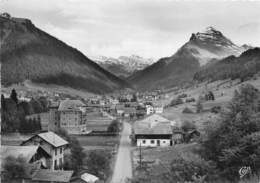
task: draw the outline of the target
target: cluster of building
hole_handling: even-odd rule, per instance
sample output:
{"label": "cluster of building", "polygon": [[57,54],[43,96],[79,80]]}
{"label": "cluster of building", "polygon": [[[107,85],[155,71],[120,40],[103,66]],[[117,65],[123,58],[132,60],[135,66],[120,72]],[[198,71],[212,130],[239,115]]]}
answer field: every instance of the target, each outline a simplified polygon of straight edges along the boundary
{"label": "cluster of building", "polygon": [[42,182],[49,183],[74,183],[83,182],[87,183],[91,182],[96,183],[100,180],[95,176],[84,172],[81,176],[73,177],[73,171],[67,170],[63,170],[64,164],[64,158],[65,154],[69,152],[69,143],[61,137],[56,134],[52,132],[45,132],[34,135],[20,144],[20,146],[10,146],[2,145],[0,150],[1,158],[1,175],[4,175],[6,173],[4,167],[5,163],[9,163],[7,159],[11,157],[16,159],[21,158],[25,161],[24,167],[26,167],[25,171],[22,177],[18,177],[25,183],[37,183]]}
{"label": "cluster of building", "polygon": [[[70,134],[86,134],[90,133],[94,131],[98,131],[100,130],[96,130],[95,126],[102,125],[107,127],[112,121],[116,119],[116,118],[110,115],[106,112],[101,109],[103,108],[90,106],[84,103],[80,100],[73,100],[67,99],[60,102],[53,102],[49,107],[49,111],[45,113],[34,114],[25,117],[28,119],[39,118],[41,122],[42,130],[47,131],[49,130],[54,131],[60,128],[64,129]],[[104,128],[100,131],[106,131]]]}

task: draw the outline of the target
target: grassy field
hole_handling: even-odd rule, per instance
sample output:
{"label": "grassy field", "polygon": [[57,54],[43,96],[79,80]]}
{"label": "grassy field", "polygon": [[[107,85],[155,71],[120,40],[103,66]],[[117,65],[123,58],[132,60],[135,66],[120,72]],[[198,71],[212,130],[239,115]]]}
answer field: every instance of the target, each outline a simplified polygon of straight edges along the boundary
{"label": "grassy field", "polygon": [[1,144],[4,145],[19,145],[24,141],[30,138],[33,135],[24,135],[17,133],[14,133],[10,134],[1,134]]}
{"label": "grassy field", "polygon": [[108,150],[112,150],[118,146],[119,142],[120,136],[75,136],[78,140],[82,146],[85,150],[100,150],[104,149]]}
{"label": "grassy field", "polygon": [[[227,105],[233,97],[234,91],[243,85],[247,84],[251,84],[260,90],[260,77],[255,80],[251,80],[241,83],[237,80],[229,80],[217,81],[209,84],[203,83],[197,85],[193,87],[185,89],[181,89],[177,92],[173,92],[169,93],[170,98],[167,100],[158,101],[158,103],[162,103],[165,105],[169,104],[170,101],[175,98],[179,95],[183,93],[187,94],[188,98],[194,98],[198,100],[199,95],[208,90],[212,91],[214,93],[215,99],[214,101],[209,101],[203,102],[203,106],[204,112],[197,114],[196,111],[196,102],[189,103],[185,103],[174,107],[169,107],[165,109],[162,115],[168,119],[176,121],[177,125],[181,125],[182,121],[188,120],[189,121],[194,121],[197,125],[199,129],[203,128],[204,122],[210,121],[214,122],[218,120],[218,115],[210,112],[211,108],[215,106],[221,106],[222,108],[227,106]],[[187,113],[181,113],[185,107],[189,108],[195,113],[191,114]],[[185,100],[187,98],[184,98],[184,102]]]}
{"label": "grassy field", "polygon": [[151,183],[168,182],[170,181],[166,175],[168,173],[170,173],[170,165],[173,159],[179,156],[180,153],[186,152],[190,152],[197,148],[198,146],[197,144],[193,143],[189,144],[179,144],[174,146],[168,147],[143,148],[141,149],[142,165],[142,169],[139,168],[140,153],[140,149],[136,147],[133,151],[133,163],[134,177],[149,177]]}

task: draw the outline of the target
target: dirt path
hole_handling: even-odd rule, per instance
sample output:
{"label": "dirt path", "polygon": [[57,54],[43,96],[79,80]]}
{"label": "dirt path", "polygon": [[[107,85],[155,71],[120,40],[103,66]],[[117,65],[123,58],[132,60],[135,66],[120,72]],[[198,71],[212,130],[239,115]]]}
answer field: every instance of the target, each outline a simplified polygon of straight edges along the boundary
{"label": "dirt path", "polygon": [[112,178],[111,183],[125,183],[125,180],[132,177],[132,172],[131,153],[131,144],[129,136],[131,133],[131,125],[127,123],[124,123],[124,128],[122,132],[119,149],[118,148],[118,153],[114,170],[114,173]]}

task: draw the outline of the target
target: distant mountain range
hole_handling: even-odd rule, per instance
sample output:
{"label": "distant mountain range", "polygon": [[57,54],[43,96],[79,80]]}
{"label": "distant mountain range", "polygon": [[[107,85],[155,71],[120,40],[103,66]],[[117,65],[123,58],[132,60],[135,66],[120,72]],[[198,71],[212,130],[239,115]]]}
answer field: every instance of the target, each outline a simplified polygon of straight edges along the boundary
{"label": "distant mountain range", "polygon": [[157,62],[149,66],[143,70],[139,71],[128,77],[128,81],[138,89],[143,90],[168,88],[179,85],[182,85],[193,81],[193,75],[206,65],[217,62],[222,59],[231,55],[237,56],[251,47],[247,45],[239,46],[235,44],[229,39],[224,36],[221,32],[212,27],[207,27],[204,31],[192,34],[188,42],[183,45],[175,54],[169,57],[162,58]]}
{"label": "distant mountain range", "polygon": [[119,77],[124,78],[128,77],[129,76],[135,72],[141,70],[154,63],[154,60],[152,58],[146,59],[136,55],[132,55],[130,56],[121,56],[117,58],[108,57],[102,56],[90,56],[91,59],[97,63],[102,67],[112,73]]}
{"label": "distant mountain range", "polygon": [[97,93],[101,93],[112,92],[118,89],[123,89],[129,86],[124,80],[120,79],[111,73],[102,68],[97,64],[88,58],[76,49],[69,46],[63,42],[50,35],[36,27],[34,25],[29,19],[15,18],[2,15],[0,18],[0,37],[1,35],[0,44],[1,48],[0,52],[1,64],[2,67],[1,72],[2,85],[9,85],[27,80],[31,80],[35,82],[67,86],[78,89],[84,89],[90,92]]}

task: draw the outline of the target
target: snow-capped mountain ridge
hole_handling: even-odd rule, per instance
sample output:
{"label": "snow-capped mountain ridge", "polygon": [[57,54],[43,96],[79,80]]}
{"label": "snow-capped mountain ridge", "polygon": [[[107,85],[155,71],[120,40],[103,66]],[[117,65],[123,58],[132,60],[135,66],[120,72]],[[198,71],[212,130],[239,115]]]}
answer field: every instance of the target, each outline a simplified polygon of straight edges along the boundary
{"label": "snow-capped mountain ridge", "polygon": [[91,56],[89,57],[105,69],[119,76],[124,76],[124,77],[128,76],[133,73],[137,71],[141,70],[154,63],[154,59],[150,58],[148,59],[141,57],[137,55],[132,55],[130,56],[120,56],[117,58],[102,56]]}
{"label": "snow-capped mountain ridge", "polygon": [[201,32],[194,33],[192,34],[190,40],[180,49],[186,49],[190,51],[194,57],[198,58],[200,65],[204,65],[208,63],[210,60],[215,59],[221,59],[228,56],[233,55],[237,56],[248,49],[250,47],[248,46],[239,46],[234,43],[229,39],[222,34],[223,33],[219,31],[213,27],[210,26]]}

